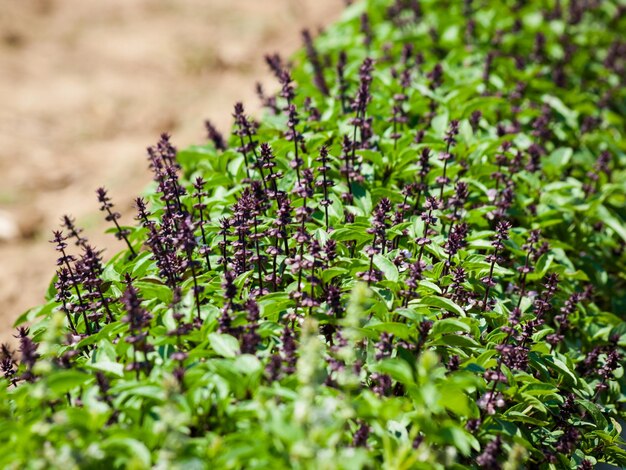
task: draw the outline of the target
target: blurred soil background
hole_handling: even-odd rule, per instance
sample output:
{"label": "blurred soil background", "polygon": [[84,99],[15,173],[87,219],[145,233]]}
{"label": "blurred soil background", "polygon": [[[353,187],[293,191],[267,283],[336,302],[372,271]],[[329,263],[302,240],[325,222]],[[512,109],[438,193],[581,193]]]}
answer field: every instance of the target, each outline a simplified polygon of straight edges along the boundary
{"label": "blurred soil background", "polygon": [[0,0],[0,342],[10,338],[12,323],[20,313],[43,302],[45,291],[54,273],[56,253],[48,241],[64,213],[73,215],[92,243],[105,250],[105,259],[123,247],[112,235],[102,233],[106,227],[94,193],[97,186],[106,186],[125,223],[133,223],[134,211],[132,201],[150,181],[144,149],[157,141],[160,133],[167,130],[178,148],[205,141],[203,119],[211,119],[226,135],[230,129],[233,102],[243,100],[248,112],[258,112],[259,106],[253,89],[256,81],[273,86],[262,55],[273,52],[288,54],[301,46],[300,32],[304,26],[316,31],[340,15],[343,0]]}

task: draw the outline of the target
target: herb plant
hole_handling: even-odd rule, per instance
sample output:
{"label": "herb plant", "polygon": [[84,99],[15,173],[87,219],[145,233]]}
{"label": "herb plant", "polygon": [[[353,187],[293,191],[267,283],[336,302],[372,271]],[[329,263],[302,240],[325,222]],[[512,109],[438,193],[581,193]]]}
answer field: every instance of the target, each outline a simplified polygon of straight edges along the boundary
{"label": "herb plant", "polygon": [[69,215],[51,240],[59,254],[57,275],[50,286],[47,304],[25,313],[18,322],[19,351],[2,346],[0,396],[0,465],[4,468],[506,468],[592,468],[598,461],[626,467],[626,451],[620,434],[626,398],[623,365],[626,343],[625,212],[626,5],[618,0],[484,1],[370,0],[349,5],[343,18],[315,39],[305,30],[304,48],[288,61],[275,54],[265,58],[281,89],[274,95],[257,88],[267,112],[259,122],[248,115],[240,102],[234,106],[234,128],[229,138],[207,121],[207,143],[178,152],[166,134],[147,152],[154,183],[136,203],[137,225],[124,228],[105,188],[97,189],[97,200],[122,250],[106,262]]}

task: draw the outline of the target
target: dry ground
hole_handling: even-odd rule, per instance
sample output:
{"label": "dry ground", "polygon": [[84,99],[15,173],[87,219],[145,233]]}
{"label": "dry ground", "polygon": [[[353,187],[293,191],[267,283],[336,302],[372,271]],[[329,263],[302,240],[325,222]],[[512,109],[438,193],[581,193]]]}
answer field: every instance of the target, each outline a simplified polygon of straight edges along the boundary
{"label": "dry ground", "polygon": [[55,269],[55,252],[47,241],[62,215],[72,213],[94,243],[113,252],[120,247],[112,236],[102,234],[104,225],[93,193],[98,185],[105,185],[128,223],[133,213],[131,201],[149,181],[144,148],[156,141],[161,131],[173,133],[173,141],[180,147],[204,141],[203,120],[210,117],[224,132],[229,129],[232,104],[241,99],[250,110],[257,108],[254,90],[255,81],[271,82],[261,56],[265,53],[279,51],[286,54],[300,46],[300,30],[306,26],[315,29],[337,18],[343,0],[0,0],[0,341],[9,338],[11,322],[24,310],[40,303]]}

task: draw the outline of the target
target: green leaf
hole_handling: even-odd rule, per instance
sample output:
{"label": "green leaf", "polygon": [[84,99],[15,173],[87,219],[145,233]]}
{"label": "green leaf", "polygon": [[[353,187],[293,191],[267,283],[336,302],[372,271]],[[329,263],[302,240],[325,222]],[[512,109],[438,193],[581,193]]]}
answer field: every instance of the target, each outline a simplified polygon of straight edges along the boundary
{"label": "green leaf", "polygon": [[219,355],[223,357],[230,358],[236,357],[239,353],[239,343],[236,338],[230,335],[224,334],[214,333],[210,333],[208,336],[209,342],[213,350]]}
{"label": "green leaf", "polygon": [[414,385],[413,371],[408,363],[401,359],[394,358],[392,359],[385,359],[380,362],[375,364],[370,367],[372,371],[389,375],[393,379],[405,385]]}
{"label": "green leaf", "polygon": [[620,221],[614,216],[613,216],[605,206],[601,205],[597,208],[598,216],[599,220],[607,225],[619,236],[626,242],[626,226],[624,222]]}
{"label": "green leaf", "polygon": [[113,450],[120,451],[126,458],[123,459],[125,468],[138,469],[151,467],[151,455],[149,450],[141,441],[128,437],[113,437],[105,440],[101,445],[104,450]]}
{"label": "green leaf", "polygon": [[391,322],[381,323],[367,325],[367,329],[370,329],[376,331],[386,332],[392,334],[397,337],[405,340],[410,337],[412,332],[408,325],[403,323]]}
{"label": "green leaf", "polygon": [[118,363],[109,361],[101,361],[99,362],[91,363],[86,365],[91,369],[98,370],[98,371],[107,372],[120,378],[124,376],[124,368],[123,364]]}
{"label": "green leaf", "polygon": [[385,257],[380,254],[375,254],[373,258],[374,265],[384,273],[386,279],[393,282],[397,282],[399,278],[399,273],[397,267],[389,260]]}
{"label": "green leaf", "polygon": [[448,311],[456,314],[462,317],[467,317],[466,312],[462,308],[452,301],[444,297],[436,296],[433,295],[419,299],[416,303],[421,306],[427,306],[441,308]]}
{"label": "green leaf", "polygon": [[457,332],[461,331],[467,333],[471,331],[470,326],[463,322],[457,319],[453,318],[447,318],[438,321],[434,324],[430,334],[431,338],[436,338],[447,333]]}
{"label": "green leaf", "polygon": [[89,375],[77,370],[63,370],[61,371],[57,371],[49,376],[46,380],[46,384],[49,389],[57,395],[61,395],[66,393],[77,387],[83,386],[87,381],[91,379]]}

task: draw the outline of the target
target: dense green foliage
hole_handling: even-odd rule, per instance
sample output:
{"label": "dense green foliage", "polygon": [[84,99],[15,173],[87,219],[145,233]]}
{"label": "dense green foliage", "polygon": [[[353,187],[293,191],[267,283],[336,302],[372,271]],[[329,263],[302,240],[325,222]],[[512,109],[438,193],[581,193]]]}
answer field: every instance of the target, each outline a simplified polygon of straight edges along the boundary
{"label": "dense green foliage", "polygon": [[[626,453],[619,423],[626,413],[623,362],[626,345],[626,292],[625,45],[626,7],[618,1],[369,1],[348,6],[343,18],[293,58],[289,68],[276,56],[267,59],[283,88],[275,97],[263,96],[268,111],[257,127],[237,106],[235,132],[226,144],[209,125],[211,142],[175,153],[166,136],[149,153],[156,184],[147,191],[137,225],[113,230],[131,246],[103,264],[70,220],[54,238],[60,256],[58,276],[50,287],[48,303],[23,315],[19,354],[3,347],[0,386],[0,466],[4,468],[400,468],[590,468],[598,461],[626,467]],[[104,191],[98,191],[103,210],[117,225],[117,217]]]}

